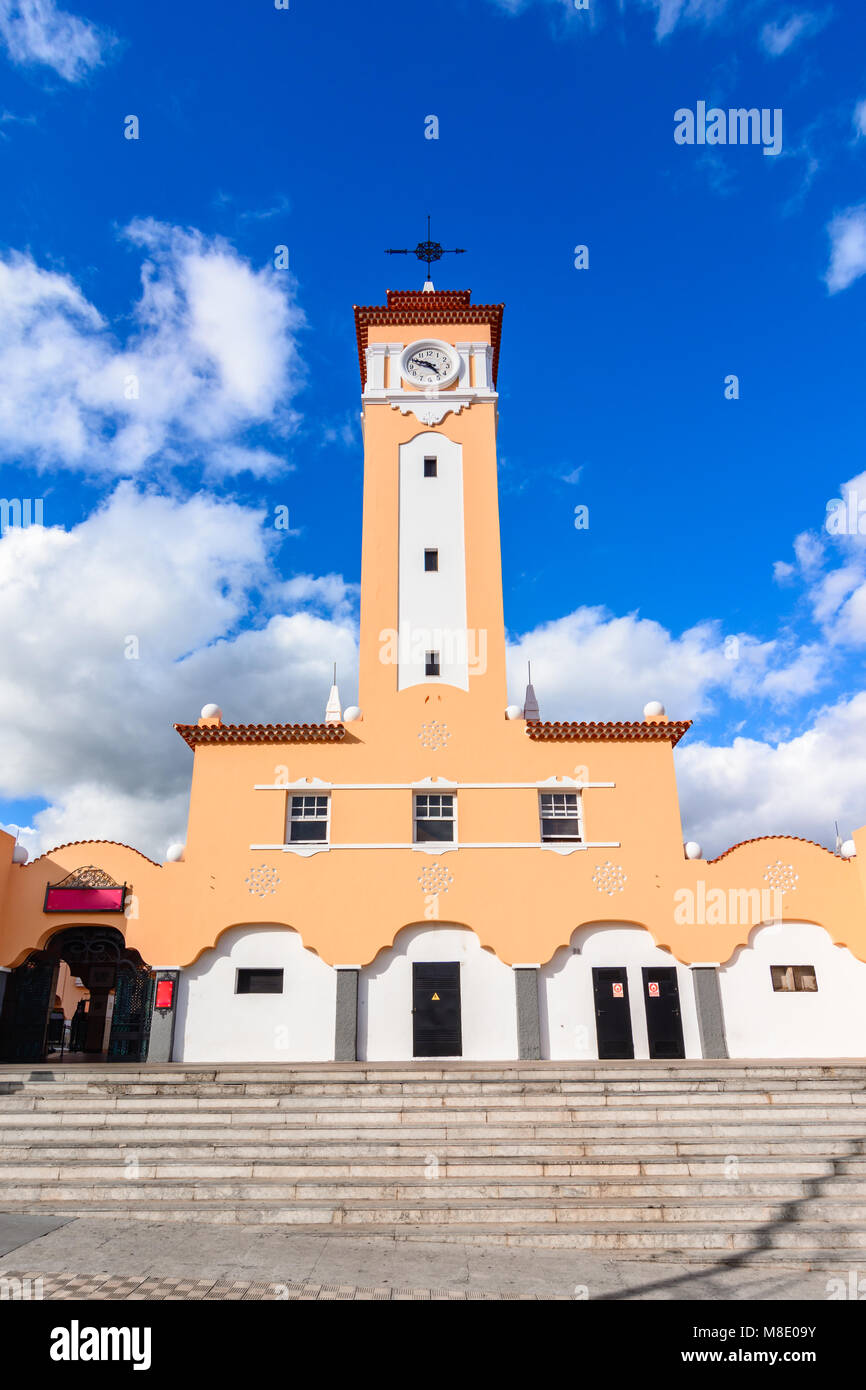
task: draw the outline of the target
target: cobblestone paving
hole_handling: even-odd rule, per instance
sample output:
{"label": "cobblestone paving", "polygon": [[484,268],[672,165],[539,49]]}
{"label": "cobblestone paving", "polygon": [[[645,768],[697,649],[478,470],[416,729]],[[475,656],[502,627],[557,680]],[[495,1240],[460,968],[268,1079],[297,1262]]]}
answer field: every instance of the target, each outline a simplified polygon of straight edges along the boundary
{"label": "cobblestone paving", "polygon": [[197,1280],[173,1278],[126,1278],[106,1275],[52,1274],[0,1270],[0,1300],[26,1298],[50,1301],[212,1301],[216,1300],[307,1301],[500,1301],[537,1301],[539,1297],[546,1301],[572,1301],[569,1295],[557,1296],[501,1292],[329,1284]]}

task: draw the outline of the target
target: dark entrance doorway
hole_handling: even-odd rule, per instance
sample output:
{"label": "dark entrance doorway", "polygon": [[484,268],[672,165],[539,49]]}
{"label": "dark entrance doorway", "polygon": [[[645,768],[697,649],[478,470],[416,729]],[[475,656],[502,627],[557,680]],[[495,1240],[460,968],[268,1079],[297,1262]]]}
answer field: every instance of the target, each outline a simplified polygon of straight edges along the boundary
{"label": "dark entrance doorway", "polygon": [[140,1061],[146,1060],[152,1002],[153,982],[150,969],[137,951],[126,946],[121,931],[111,927],[74,926],[57,932],[42,951],[34,952],[9,976],[0,1023],[0,1060],[8,1062],[43,1061],[47,1055],[49,1018],[62,960],[90,993],[87,1012],[74,1029],[76,1043],[82,1054],[93,1059]]}
{"label": "dark entrance doorway", "polygon": [[684,1058],[685,1054],[676,967],[643,967],[642,973],[649,1043],[649,1054],[651,1059]]}
{"label": "dark entrance doorway", "polygon": [[607,968],[593,967],[592,971],[599,1059],[630,1059],[634,1057],[634,1049],[630,1010],[627,974],[625,967],[613,967]]}
{"label": "dark entrance doorway", "polygon": [[413,963],[413,1053],[414,1057],[462,1056],[462,1031],[459,963],[438,963]]}

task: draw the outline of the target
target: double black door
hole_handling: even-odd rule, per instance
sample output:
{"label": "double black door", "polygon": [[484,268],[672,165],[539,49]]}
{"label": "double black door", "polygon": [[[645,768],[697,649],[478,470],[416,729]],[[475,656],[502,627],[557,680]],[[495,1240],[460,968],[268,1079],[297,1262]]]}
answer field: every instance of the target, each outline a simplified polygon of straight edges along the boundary
{"label": "double black door", "polygon": [[630,1059],[634,1057],[634,1049],[626,967],[593,967],[592,973],[599,1059]]}
{"label": "double black door", "polygon": [[462,1035],[459,963],[413,963],[413,1057],[462,1056]]}
{"label": "double black door", "polygon": [[650,1059],[683,1058],[685,1054],[676,967],[643,967],[642,972]]}

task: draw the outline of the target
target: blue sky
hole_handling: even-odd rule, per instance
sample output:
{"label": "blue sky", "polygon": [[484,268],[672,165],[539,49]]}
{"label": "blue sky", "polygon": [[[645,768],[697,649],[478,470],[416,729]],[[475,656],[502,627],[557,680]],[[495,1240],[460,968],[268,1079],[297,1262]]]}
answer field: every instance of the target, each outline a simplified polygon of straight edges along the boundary
{"label": "blue sky", "polygon": [[[382,302],[385,288],[422,283],[416,263],[386,258],[384,247],[415,244],[431,211],[436,237],[470,251],[435,277],[507,307],[500,373],[501,510],[506,607],[517,701],[529,655],[544,717],[637,718],[651,697],[696,725],[677,754],[686,833],[715,853],[750,834],[799,833],[831,843],[835,817],[845,833],[866,821],[866,538],[827,535],[826,505],[864,474],[863,362],[866,286],[866,15],[855,1],[789,5],[777,0],[592,0],[584,12],[566,0],[443,0],[437,7],[292,0],[288,10],[216,0],[123,7],[85,0],[64,11],[49,0],[0,0],[0,163],[0,496],[43,499],[44,530],[9,529],[0,542],[0,823],[22,825],[31,850],[90,836],[124,839],[158,856],[184,832],[189,756],[169,726],[216,699],[231,720],[321,718],[332,659],[339,659],[344,703],[354,695],[362,458],[352,304]],[[783,149],[675,144],[674,112],[698,104],[783,111]],[[290,508],[289,534],[270,524],[279,505]],[[290,271],[274,270],[275,246],[289,247]],[[574,246],[589,247],[589,269],[574,269]],[[589,506],[589,529],[574,528],[575,505]],[[139,140],[123,138],[128,115],[140,121]],[[739,377],[739,400],[724,398],[728,375]],[[439,117],[439,140],[424,138],[429,114]]]}

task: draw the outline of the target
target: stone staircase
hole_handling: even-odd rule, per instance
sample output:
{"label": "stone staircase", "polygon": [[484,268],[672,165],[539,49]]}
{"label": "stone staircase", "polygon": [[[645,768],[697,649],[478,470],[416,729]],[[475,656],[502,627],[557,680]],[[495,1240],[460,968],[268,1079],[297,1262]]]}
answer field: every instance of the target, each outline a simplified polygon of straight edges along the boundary
{"label": "stone staircase", "polygon": [[0,1066],[0,1211],[277,1226],[291,1232],[573,1248],[655,1259],[733,1259],[823,1263],[866,1258],[866,1063],[842,1062],[595,1062],[229,1065]]}

